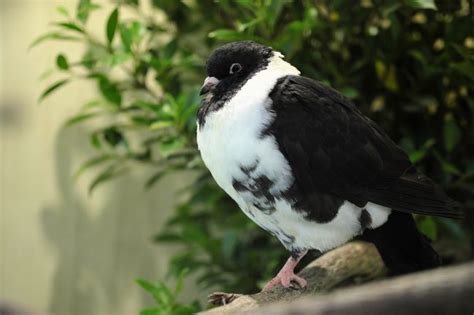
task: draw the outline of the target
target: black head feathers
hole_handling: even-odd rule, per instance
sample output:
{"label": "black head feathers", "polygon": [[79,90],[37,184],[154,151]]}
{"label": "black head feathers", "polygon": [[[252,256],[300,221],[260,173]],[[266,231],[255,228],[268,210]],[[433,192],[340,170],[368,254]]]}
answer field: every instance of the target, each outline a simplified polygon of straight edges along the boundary
{"label": "black head feathers", "polygon": [[268,59],[272,54],[272,50],[271,48],[252,41],[239,41],[226,44],[215,50],[208,60],[207,65],[207,72],[208,76],[217,78],[220,80],[225,78],[235,73],[235,70],[242,71],[242,76],[248,75],[258,69],[263,67],[268,64]]}

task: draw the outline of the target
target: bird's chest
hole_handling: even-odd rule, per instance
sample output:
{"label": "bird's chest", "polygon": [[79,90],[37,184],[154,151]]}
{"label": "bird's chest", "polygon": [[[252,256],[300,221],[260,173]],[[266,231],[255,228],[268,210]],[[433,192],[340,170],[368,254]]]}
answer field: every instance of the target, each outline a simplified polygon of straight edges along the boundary
{"label": "bird's chest", "polygon": [[[199,149],[204,162],[219,185],[232,197],[247,216],[264,229],[270,232],[289,245],[294,239],[293,233],[284,226],[285,219],[277,209],[281,207],[286,193],[294,181],[289,164],[280,151],[274,137],[263,132],[273,118],[268,109],[269,103],[266,103],[247,108],[240,108],[233,110],[226,108],[207,116],[205,125],[199,128],[197,137]],[[291,208],[287,206],[286,212],[291,216]]]}
{"label": "bird's chest", "polygon": [[281,153],[273,136],[264,134],[265,129],[271,122],[273,117],[270,111],[271,101],[267,99],[259,104],[229,104],[220,110],[212,113],[207,117],[204,125],[199,128],[197,137],[199,149],[204,162],[211,172],[215,180],[244,210],[252,205],[260,207],[264,212],[273,207],[274,199],[291,185],[293,178],[287,161]]}

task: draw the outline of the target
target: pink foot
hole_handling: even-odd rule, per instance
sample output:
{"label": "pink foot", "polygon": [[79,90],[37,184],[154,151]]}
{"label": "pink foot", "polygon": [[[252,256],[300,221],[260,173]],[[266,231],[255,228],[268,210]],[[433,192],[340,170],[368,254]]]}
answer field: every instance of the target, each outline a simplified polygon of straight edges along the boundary
{"label": "pink foot", "polygon": [[297,288],[302,289],[306,288],[307,284],[307,281],[303,278],[296,275],[292,272],[290,273],[284,273],[280,274],[280,273],[270,281],[264,286],[263,291],[270,289],[276,285],[281,284],[282,286],[286,288],[293,287],[296,285]]}
{"label": "pink foot", "polygon": [[299,252],[296,257],[290,256],[290,257],[275,278],[274,278],[264,286],[263,291],[267,290],[279,284],[286,288],[293,287],[298,287],[302,289],[306,288],[307,284],[306,280],[294,274],[294,269],[303,256],[305,255],[307,251]]}

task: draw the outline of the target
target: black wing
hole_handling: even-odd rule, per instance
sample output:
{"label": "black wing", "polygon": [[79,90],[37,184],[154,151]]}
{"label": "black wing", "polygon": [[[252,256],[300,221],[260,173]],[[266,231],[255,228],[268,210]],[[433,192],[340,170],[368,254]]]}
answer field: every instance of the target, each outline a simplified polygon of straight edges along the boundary
{"label": "black wing", "polygon": [[276,114],[275,120],[266,131],[274,134],[280,149],[287,159],[294,173],[297,185],[306,194],[326,193],[342,198],[362,207],[369,201],[398,211],[455,218],[462,216],[459,208],[433,181],[416,170],[405,153],[386,134],[381,128],[363,114],[348,100],[335,90],[308,78],[297,76],[287,76],[279,80],[270,96],[273,101],[273,109]]}

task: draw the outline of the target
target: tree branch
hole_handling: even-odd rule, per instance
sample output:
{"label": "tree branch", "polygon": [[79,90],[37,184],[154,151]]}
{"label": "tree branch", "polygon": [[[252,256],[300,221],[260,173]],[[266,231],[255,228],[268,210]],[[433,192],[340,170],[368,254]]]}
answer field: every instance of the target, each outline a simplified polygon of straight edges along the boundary
{"label": "tree branch", "polygon": [[313,315],[334,314],[348,314],[355,315],[378,314],[391,315],[406,314],[435,314],[439,315],[452,314],[474,314],[474,263],[467,264],[456,266],[435,269],[350,288],[342,289],[323,296],[306,297],[289,303],[275,303],[258,309],[258,314],[267,315],[298,315],[309,314]]}
{"label": "tree branch", "polygon": [[[347,244],[323,255],[304,268],[299,274],[308,281],[308,286],[304,291],[291,289],[286,289],[280,286],[275,287],[270,290],[250,295],[235,295],[237,298],[229,304],[206,311],[202,313],[208,315],[240,312],[250,310],[278,301],[291,301],[304,295],[313,294],[320,292],[326,292],[339,286],[363,282],[384,276],[386,272],[384,264],[375,246],[369,243],[357,241]],[[211,298],[215,299],[232,296],[219,293]]]}
{"label": "tree branch", "polygon": [[206,311],[201,314],[208,315],[219,314],[252,313],[277,315],[330,314],[349,314],[353,315],[372,314],[382,314],[386,315],[405,314],[472,314],[474,310],[474,263],[436,269],[342,289],[327,293],[331,289],[355,283],[359,283],[384,276],[386,269],[378,252],[372,244],[361,242],[351,242],[324,255],[315,260],[302,270],[299,274],[308,280],[308,288],[304,291],[276,287],[271,290],[251,295],[237,295],[236,299],[229,304]]}

